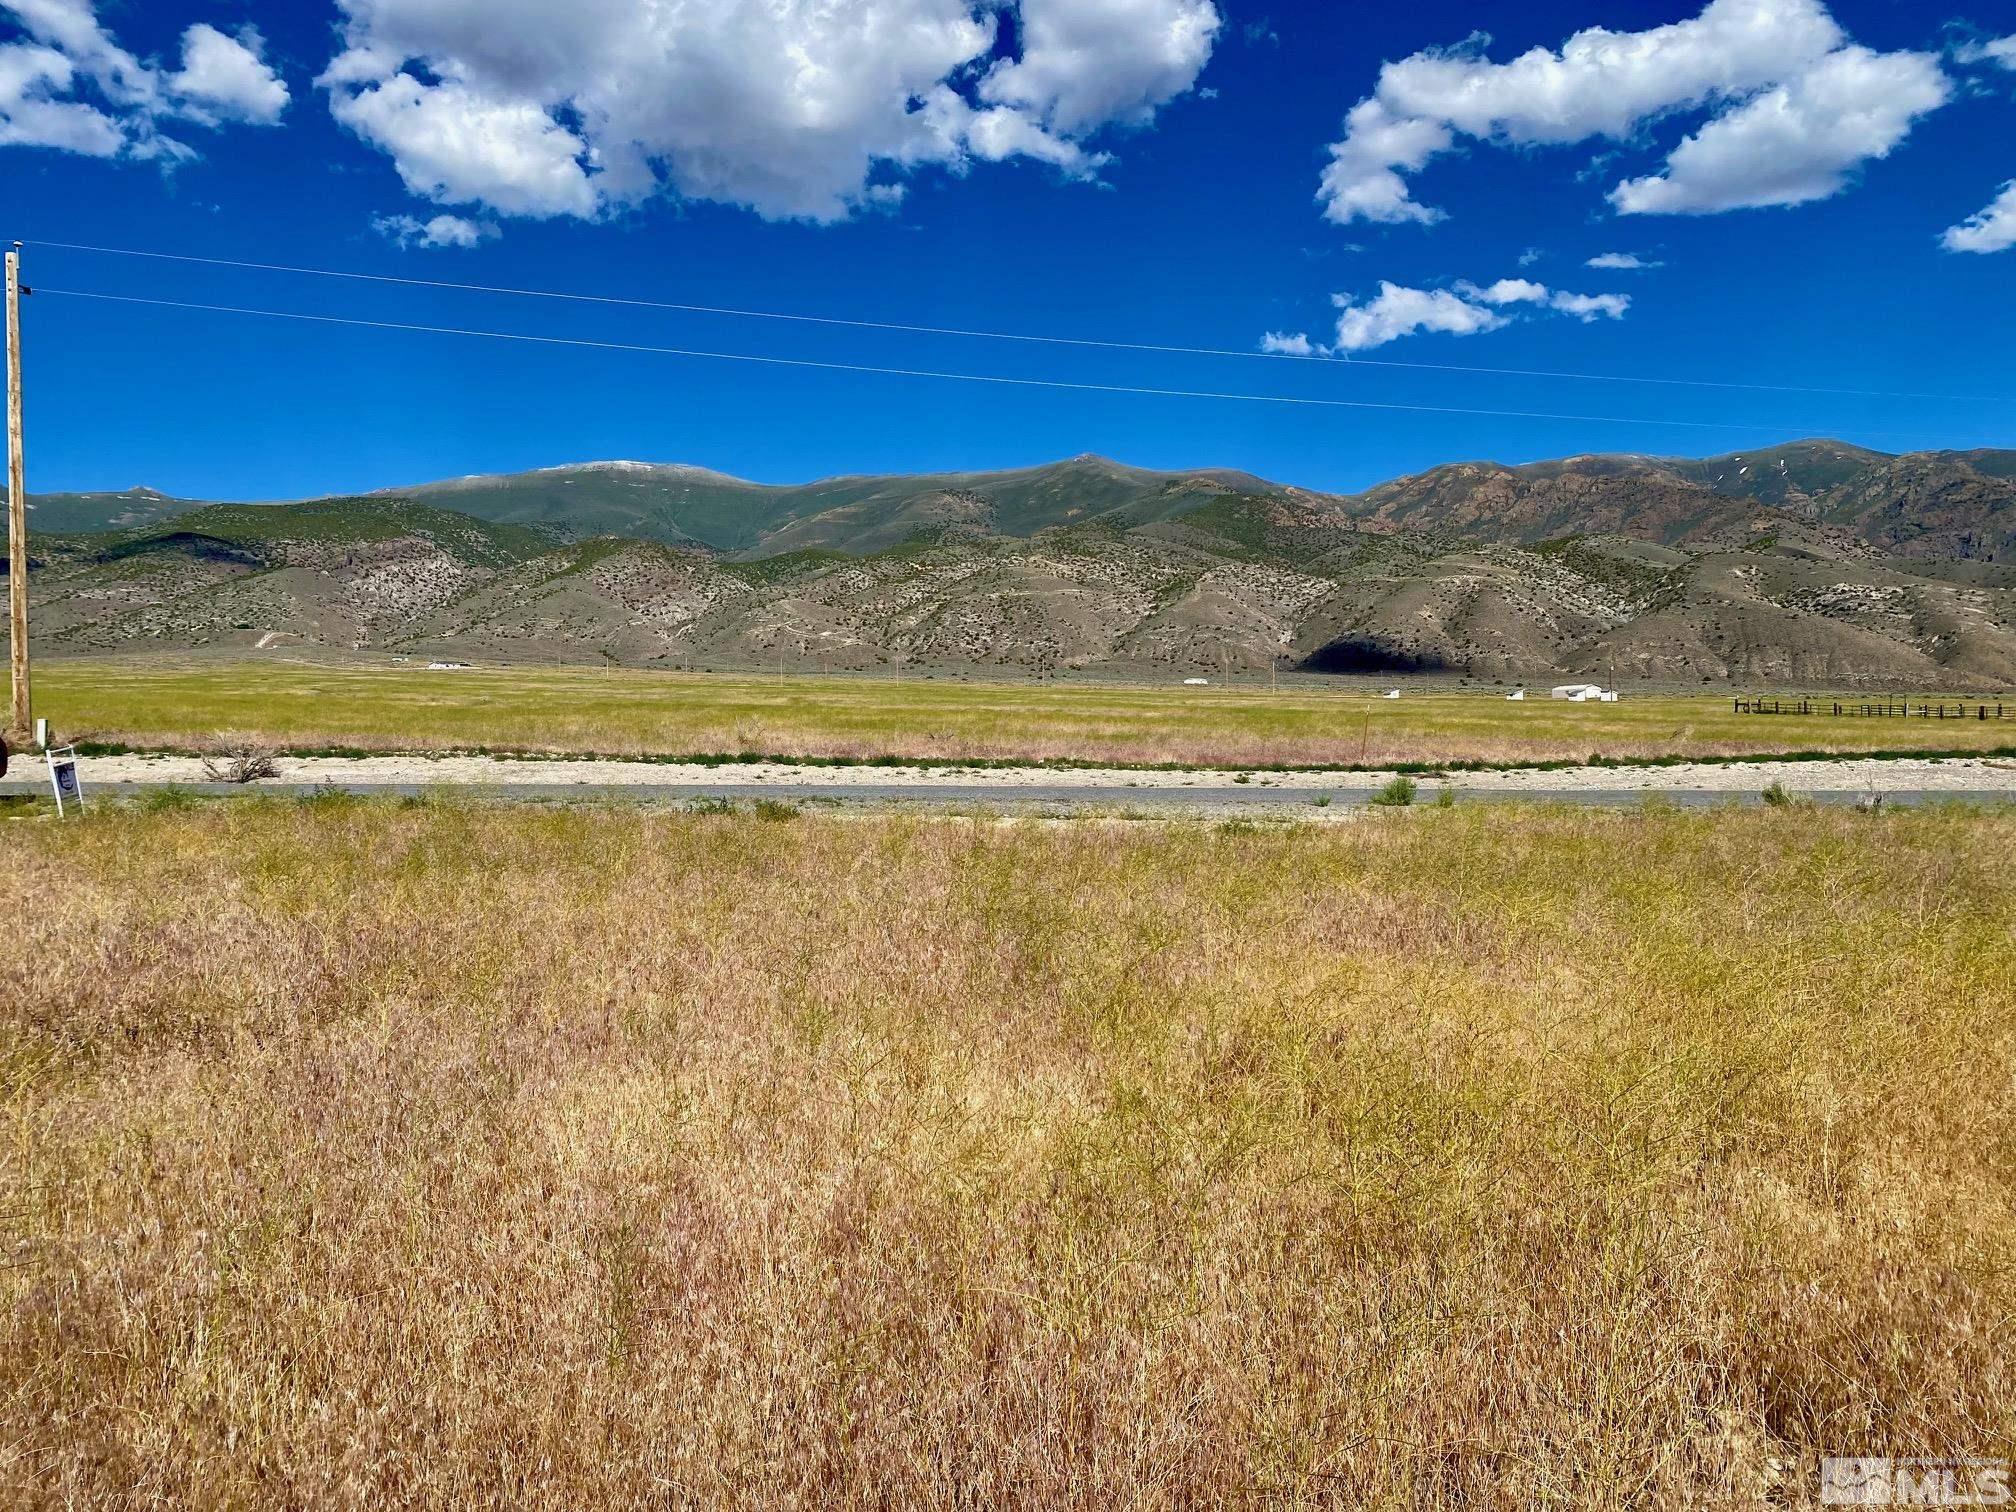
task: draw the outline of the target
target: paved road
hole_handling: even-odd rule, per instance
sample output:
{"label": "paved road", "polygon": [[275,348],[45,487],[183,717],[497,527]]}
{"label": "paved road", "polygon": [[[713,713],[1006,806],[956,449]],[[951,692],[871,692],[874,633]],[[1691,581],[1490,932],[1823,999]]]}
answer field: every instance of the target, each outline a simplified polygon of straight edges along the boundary
{"label": "paved road", "polygon": [[[685,805],[708,800],[771,800],[855,808],[1035,810],[1077,809],[1155,811],[1174,814],[1197,810],[1311,811],[1325,795],[1334,809],[1364,807],[1378,789],[1369,785],[1314,789],[1237,785],[1193,787],[971,785],[941,786],[731,782],[601,785],[573,783],[313,783],[269,781],[247,786],[213,783],[176,783],[180,790],[210,796],[304,795],[333,790],[357,795],[414,796],[427,792],[454,793],[481,801],[604,801]],[[1457,802],[1563,803],[1603,807],[1635,807],[1654,795],[1686,807],[1760,803],[1756,793],[1701,789],[1625,789],[1564,786],[1545,790],[1459,790]],[[2016,804],[2016,785],[2008,788],[1955,791],[1883,791],[1885,804]],[[85,797],[136,797],[163,786],[157,783],[89,783]],[[0,795],[47,795],[47,782],[0,780]],[[1819,791],[1809,794],[1815,802],[1851,806],[1865,800],[1863,791]],[[1436,788],[1424,782],[1416,802],[1432,802]]]}

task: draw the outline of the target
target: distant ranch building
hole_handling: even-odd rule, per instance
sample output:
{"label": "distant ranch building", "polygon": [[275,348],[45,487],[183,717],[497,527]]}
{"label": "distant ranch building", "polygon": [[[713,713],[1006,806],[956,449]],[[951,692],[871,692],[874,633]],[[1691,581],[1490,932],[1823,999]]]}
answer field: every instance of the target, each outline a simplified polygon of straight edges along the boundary
{"label": "distant ranch building", "polygon": [[1592,701],[1613,702],[1618,700],[1618,694],[1613,691],[1607,691],[1597,684],[1566,684],[1553,687],[1550,695],[1553,699],[1571,701]]}

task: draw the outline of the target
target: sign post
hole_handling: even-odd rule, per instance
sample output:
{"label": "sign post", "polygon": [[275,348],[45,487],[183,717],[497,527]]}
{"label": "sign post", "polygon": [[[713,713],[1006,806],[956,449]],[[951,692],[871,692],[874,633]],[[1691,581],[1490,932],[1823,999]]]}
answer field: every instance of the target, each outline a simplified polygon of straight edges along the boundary
{"label": "sign post", "polygon": [[6,422],[8,513],[9,606],[11,653],[11,728],[26,739],[30,731],[31,708],[28,633],[29,569],[23,443],[20,307],[20,242],[4,255],[4,290],[6,330]]}

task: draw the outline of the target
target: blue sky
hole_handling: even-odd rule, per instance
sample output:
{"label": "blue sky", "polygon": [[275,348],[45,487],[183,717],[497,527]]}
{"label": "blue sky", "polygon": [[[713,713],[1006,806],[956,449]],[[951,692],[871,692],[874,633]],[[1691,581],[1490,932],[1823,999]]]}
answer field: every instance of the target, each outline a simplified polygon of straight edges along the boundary
{"label": "blue sky", "polygon": [[[1700,455],[1823,433],[1890,450],[2016,444],[2016,192],[2016,5],[1960,0],[1952,10],[1896,0],[1360,5],[1211,0],[860,0],[850,7],[624,0],[303,0],[0,0],[0,233],[27,241],[29,391],[31,489],[150,486],[197,497],[280,498],[607,457],[692,462],[771,482],[841,473],[1024,465],[1093,450],[1147,466],[1229,465],[1316,488],[1353,489],[1443,461],[1617,450]],[[294,322],[81,299],[62,290],[814,361],[1066,382],[1419,406],[1366,410],[951,382]],[[52,242],[911,324],[1223,349],[1222,357],[993,341],[425,289],[85,253]],[[1505,376],[1375,361],[1879,392],[1881,396]],[[1643,267],[1587,267],[1625,253]]]}

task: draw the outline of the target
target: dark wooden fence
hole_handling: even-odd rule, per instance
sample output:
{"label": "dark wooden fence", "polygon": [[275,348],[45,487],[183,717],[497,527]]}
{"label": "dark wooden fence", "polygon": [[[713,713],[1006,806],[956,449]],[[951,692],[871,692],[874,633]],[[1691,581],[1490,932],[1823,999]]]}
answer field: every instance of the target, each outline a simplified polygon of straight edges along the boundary
{"label": "dark wooden fence", "polygon": [[2009,717],[2002,702],[1919,703],[1913,704],[1903,701],[1821,701],[1808,698],[1790,699],[1736,699],[1732,700],[1735,713],[1807,715],[1811,716],[1898,717],[1902,718],[1999,720]]}

